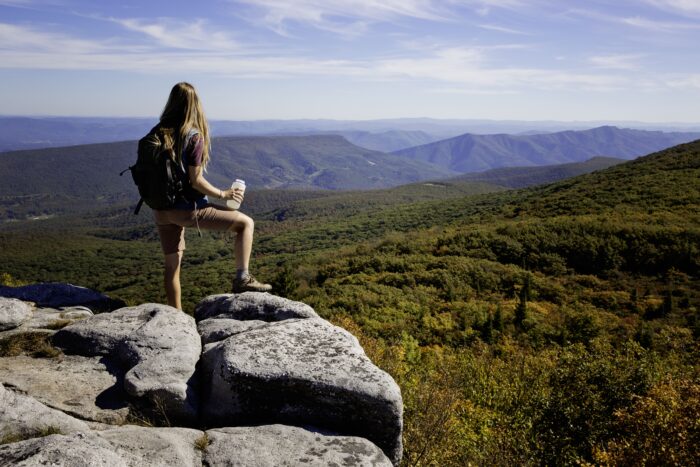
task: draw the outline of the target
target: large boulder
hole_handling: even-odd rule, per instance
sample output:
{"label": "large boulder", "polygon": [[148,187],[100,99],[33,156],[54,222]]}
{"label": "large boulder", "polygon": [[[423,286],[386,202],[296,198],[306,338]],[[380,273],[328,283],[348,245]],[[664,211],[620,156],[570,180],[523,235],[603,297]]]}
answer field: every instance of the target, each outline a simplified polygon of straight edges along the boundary
{"label": "large boulder", "polygon": [[33,398],[5,388],[3,384],[0,384],[0,440],[27,439],[51,432],[69,433],[89,430],[89,426],[84,422],[55,409],[51,409]]}
{"label": "large boulder", "polygon": [[302,428],[279,425],[269,425],[254,427],[233,427],[209,430],[206,434],[211,444],[205,449],[204,460],[205,465],[216,466],[234,465],[247,466],[316,466],[320,467],[333,466],[380,466],[391,467],[391,463],[381,450],[364,438],[341,436],[330,436],[308,431]]}
{"label": "large boulder", "polygon": [[32,307],[29,305],[19,300],[15,299],[7,298],[0,296],[0,332],[19,327],[24,322],[30,318],[32,314]]}
{"label": "large boulder", "polygon": [[147,464],[137,464],[134,458],[132,463],[124,460],[122,456],[116,453],[109,442],[91,433],[78,432],[67,435],[56,434],[9,444],[0,445],[0,465],[20,467],[51,466],[84,467],[128,467]]}
{"label": "large boulder", "polygon": [[48,406],[84,420],[108,424],[121,424],[126,423],[129,412],[121,376],[121,370],[102,357],[86,357],[74,355],[66,355],[59,358],[32,358],[23,356],[0,358],[0,383],[10,386],[34,398]]}
{"label": "large boulder", "polygon": [[124,308],[83,320],[63,328],[54,335],[53,343],[68,352],[86,356],[103,355],[117,361],[125,367],[124,386],[126,392],[161,412],[172,421],[177,420],[189,423],[197,418],[197,399],[193,390],[195,369],[201,353],[201,343],[193,318],[172,307],[158,304],[144,304],[134,307]]}
{"label": "large boulder", "polygon": [[277,423],[315,426],[341,434],[365,437],[381,448],[393,462],[398,463],[402,453],[402,400],[400,390],[392,378],[374,365],[366,356],[356,338],[346,331],[321,319],[313,318],[276,323],[234,335],[225,340],[207,347],[202,358],[205,380],[203,387],[207,388],[203,410],[204,421],[214,426],[227,426],[244,424]]}
{"label": "large boulder", "polygon": [[94,290],[65,283],[39,283],[18,287],[0,286],[0,297],[14,298],[35,303],[39,306],[53,308],[76,306],[85,306],[96,312],[110,311],[125,306],[124,302],[120,300],[115,300]]}
{"label": "large boulder", "polygon": [[[202,450],[196,447],[197,441],[204,437],[204,433],[198,430],[183,428],[151,428],[129,425],[95,432],[97,436],[109,443],[116,454],[135,467],[146,466],[181,467],[195,466],[200,467],[202,463]],[[200,447],[204,447],[203,443]]]}
{"label": "large boulder", "polygon": [[151,400],[161,409],[165,410],[170,417],[192,421],[196,419],[198,414],[198,398],[194,392],[194,374],[202,349],[194,318],[174,308],[162,305],[140,306],[150,314],[150,320],[128,336],[118,349],[119,360],[131,367],[124,377],[124,388],[130,395]]}
{"label": "large boulder", "polygon": [[266,293],[256,292],[246,292],[238,294],[224,294],[208,296],[195,307],[195,318],[198,322],[205,319],[214,317],[239,320],[278,321],[295,318],[318,318],[317,313],[309,305]]}

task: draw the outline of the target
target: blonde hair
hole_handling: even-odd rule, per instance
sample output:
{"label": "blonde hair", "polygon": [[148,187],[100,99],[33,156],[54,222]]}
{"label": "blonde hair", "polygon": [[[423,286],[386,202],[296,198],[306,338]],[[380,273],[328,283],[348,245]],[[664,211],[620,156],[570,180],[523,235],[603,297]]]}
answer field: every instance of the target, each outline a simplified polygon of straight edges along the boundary
{"label": "blonde hair", "polygon": [[198,130],[203,140],[203,150],[202,165],[205,169],[209,161],[210,145],[209,127],[199,98],[194,87],[186,82],[180,82],[173,86],[166,104],[161,114],[159,126],[163,135],[166,148],[171,148],[177,160],[181,161],[183,145],[189,132],[193,129]]}

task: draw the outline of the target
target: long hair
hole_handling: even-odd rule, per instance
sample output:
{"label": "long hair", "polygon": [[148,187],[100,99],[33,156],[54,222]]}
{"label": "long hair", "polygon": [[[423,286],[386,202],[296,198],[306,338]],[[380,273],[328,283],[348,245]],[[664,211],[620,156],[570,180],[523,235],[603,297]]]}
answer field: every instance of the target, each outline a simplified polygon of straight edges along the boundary
{"label": "long hair", "polygon": [[166,148],[172,148],[177,161],[181,161],[183,145],[190,130],[197,129],[203,139],[203,151],[202,164],[205,169],[209,161],[210,145],[209,127],[199,98],[194,87],[186,82],[180,82],[173,86],[166,104],[161,114],[159,126],[163,135]]}

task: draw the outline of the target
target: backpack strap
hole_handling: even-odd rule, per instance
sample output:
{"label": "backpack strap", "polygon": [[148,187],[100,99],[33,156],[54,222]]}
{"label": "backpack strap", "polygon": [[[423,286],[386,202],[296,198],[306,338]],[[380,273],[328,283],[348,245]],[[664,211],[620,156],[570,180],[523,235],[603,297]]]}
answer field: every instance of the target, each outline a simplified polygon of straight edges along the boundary
{"label": "backpack strap", "polygon": [[138,215],[139,211],[140,213],[141,206],[142,206],[144,202],[143,198],[140,198],[136,206],[134,211],[134,215]]}

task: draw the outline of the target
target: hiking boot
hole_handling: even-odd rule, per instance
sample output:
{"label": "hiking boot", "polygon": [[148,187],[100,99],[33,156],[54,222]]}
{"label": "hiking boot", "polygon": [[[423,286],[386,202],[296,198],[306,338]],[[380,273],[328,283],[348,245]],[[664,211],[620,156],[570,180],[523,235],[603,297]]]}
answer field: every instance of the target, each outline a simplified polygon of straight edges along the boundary
{"label": "hiking boot", "polygon": [[258,292],[268,292],[272,290],[272,285],[262,283],[256,280],[253,276],[249,274],[245,278],[241,279],[237,278],[233,280],[232,287],[232,293],[240,293],[249,291]]}

